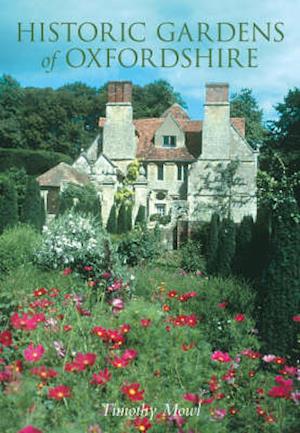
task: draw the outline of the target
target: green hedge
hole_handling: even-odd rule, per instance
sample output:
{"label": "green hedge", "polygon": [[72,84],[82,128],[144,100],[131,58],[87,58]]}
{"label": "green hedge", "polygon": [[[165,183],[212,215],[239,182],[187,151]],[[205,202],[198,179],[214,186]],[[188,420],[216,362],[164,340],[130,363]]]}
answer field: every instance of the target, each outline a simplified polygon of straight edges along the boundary
{"label": "green hedge", "polygon": [[72,159],[66,155],[61,153],[23,149],[0,148],[0,172],[5,171],[12,167],[22,168],[23,166],[28,174],[36,176],[41,174],[48,170],[56,165],[61,162],[72,163]]}

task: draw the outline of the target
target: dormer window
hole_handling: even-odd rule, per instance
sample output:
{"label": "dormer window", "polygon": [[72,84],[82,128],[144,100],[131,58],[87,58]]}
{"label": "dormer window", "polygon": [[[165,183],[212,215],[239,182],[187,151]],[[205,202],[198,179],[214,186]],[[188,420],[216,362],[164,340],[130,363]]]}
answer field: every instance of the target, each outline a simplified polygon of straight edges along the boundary
{"label": "dormer window", "polygon": [[176,146],[176,136],[172,135],[164,135],[163,138],[163,147],[170,148],[175,148]]}

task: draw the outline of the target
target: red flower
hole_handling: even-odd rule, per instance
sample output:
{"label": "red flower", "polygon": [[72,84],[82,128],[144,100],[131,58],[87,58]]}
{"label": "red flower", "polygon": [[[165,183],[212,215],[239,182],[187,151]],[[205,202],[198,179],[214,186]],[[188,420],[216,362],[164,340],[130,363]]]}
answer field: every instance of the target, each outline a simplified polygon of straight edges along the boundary
{"label": "red flower", "polygon": [[42,357],[45,351],[44,347],[41,345],[37,345],[36,347],[31,343],[23,352],[25,360],[29,362],[35,362],[39,361]]}
{"label": "red flower", "polygon": [[27,315],[29,314],[24,313],[20,316],[16,311],[10,318],[11,324],[15,329],[30,330],[35,330],[37,326],[37,322],[34,317],[35,316],[31,317]]}
{"label": "red flower", "polygon": [[72,330],[73,329],[72,325],[64,325],[63,328],[64,331],[67,332]]}
{"label": "red flower", "polygon": [[284,398],[288,399],[290,398],[293,386],[293,381],[290,379],[286,380],[282,377],[278,375],[275,379],[275,382],[280,386],[275,386],[271,388],[271,389],[268,393],[269,396],[273,398]]}
{"label": "red flower", "polygon": [[174,298],[176,297],[178,292],[176,290],[172,290],[168,292],[167,296],[170,298]]}
{"label": "red flower", "polygon": [[190,327],[195,327],[197,324],[197,318],[195,314],[190,314],[192,315],[186,316],[185,320],[185,324]]}
{"label": "red flower", "polygon": [[261,354],[258,352],[254,351],[251,349],[246,349],[242,351],[241,354],[251,359],[257,359],[261,358]]}
{"label": "red flower", "polygon": [[36,428],[31,425],[29,425],[27,426],[22,429],[17,432],[19,433],[43,433],[42,431]]}
{"label": "red flower", "polygon": [[40,288],[36,290],[33,293],[33,294],[35,297],[39,297],[44,295],[48,293],[47,289],[45,288]]}
{"label": "red flower", "polygon": [[2,345],[7,347],[12,345],[12,335],[10,331],[8,330],[1,332],[0,335],[0,343],[2,343]]}
{"label": "red flower", "polygon": [[230,357],[228,353],[219,351],[215,351],[211,356],[211,360],[216,361],[223,363],[226,363],[231,362],[232,359]]}
{"label": "red flower", "polygon": [[48,398],[49,398],[57,400],[62,400],[63,398],[67,398],[71,397],[71,388],[67,386],[63,385],[58,385],[58,386],[51,388],[48,389]]}
{"label": "red flower", "polygon": [[99,385],[104,385],[109,381],[111,380],[112,376],[112,375],[106,367],[105,369],[101,371],[100,370],[98,374],[94,373],[93,376],[93,377],[90,383],[92,384]]}
{"label": "red flower", "polygon": [[129,360],[127,359],[122,358],[124,357],[119,357],[115,356],[114,358],[110,360],[111,364],[115,367],[118,368],[124,368],[129,364]]}
{"label": "red flower", "polygon": [[151,320],[149,319],[141,319],[140,322],[142,327],[146,327],[145,328],[150,326],[151,324]]}
{"label": "red flower", "polygon": [[134,384],[125,385],[121,388],[121,392],[126,395],[132,401],[139,401],[143,400],[144,396],[144,390],[140,390],[140,384],[138,383],[132,383]]}
{"label": "red flower", "polygon": [[80,367],[78,368],[80,369],[84,369],[88,367],[90,367],[94,365],[97,357],[97,355],[93,353],[88,353],[84,354],[82,353],[78,353],[75,358],[74,360],[74,364]]}
{"label": "red flower", "polygon": [[218,304],[218,306],[219,308],[224,309],[228,306],[228,302],[226,301],[224,301]]}
{"label": "red flower", "polygon": [[294,322],[299,322],[300,324],[300,314],[293,316],[292,319]]}
{"label": "red flower", "polygon": [[274,363],[280,365],[286,364],[284,363],[286,362],[285,358],[281,357],[278,357],[278,356],[274,359]]}
{"label": "red flower", "polygon": [[100,326],[97,326],[92,329],[92,333],[98,336],[99,337],[104,341],[106,341],[108,337],[106,329]]}
{"label": "red flower", "polygon": [[147,432],[152,426],[152,425],[147,417],[142,418],[138,417],[134,420],[134,425],[137,429],[138,431],[143,432]]}
{"label": "red flower", "polygon": [[64,269],[63,274],[65,276],[66,276],[72,273],[74,271],[69,267],[68,267]]}
{"label": "red flower", "polygon": [[53,369],[49,368],[49,369],[45,366],[44,365],[40,367],[36,367],[32,369],[31,370],[31,374],[38,376],[43,380],[47,380],[51,378],[55,377],[59,374]]}
{"label": "red flower", "polygon": [[125,323],[126,324],[121,325],[121,327],[119,329],[120,334],[124,335],[125,334],[129,333],[131,329],[131,326],[130,325]]}
{"label": "red flower", "polygon": [[237,322],[241,322],[245,321],[245,315],[241,313],[239,313],[235,315],[234,320]]}
{"label": "red flower", "polygon": [[233,416],[237,414],[238,412],[238,410],[233,406],[229,409],[229,413]]}
{"label": "red flower", "polygon": [[196,405],[198,405],[201,400],[200,396],[198,394],[186,393],[188,394],[184,394],[183,398],[188,401]]}
{"label": "red flower", "polygon": [[171,307],[170,306],[165,304],[164,306],[163,304],[162,310],[165,312],[167,312],[171,310]]}
{"label": "red flower", "polygon": [[185,343],[181,345],[181,349],[186,352],[187,351],[188,351],[194,348],[195,347],[195,343],[185,344]]}

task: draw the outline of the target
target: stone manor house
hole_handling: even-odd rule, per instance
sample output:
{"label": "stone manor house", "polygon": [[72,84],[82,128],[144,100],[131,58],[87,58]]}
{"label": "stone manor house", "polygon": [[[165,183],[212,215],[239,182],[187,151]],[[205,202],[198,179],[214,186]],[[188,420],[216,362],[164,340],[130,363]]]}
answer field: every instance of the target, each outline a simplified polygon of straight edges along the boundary
{"label": "stone manor house", "polygon": [[[126,171],[128,164],[137,159],[141,162],[139,176],[132,186],[134,193],[133,219],[141,205],[145,206],[148,218],[154,214],[171,215],[172,221],[179,219],[190,222],[208,220],[214,211],[222,211],[217,207],[225,200],[230,209],[230,214],[237,223],[246,215],[256,216],[256,180],[258,152],[252,149],[245,139],[245,120],[241,118],[230,118],[229,94],[229,85],[222,83],[206,84],[206,93],[204,107],[204,121],[192,120],[184,109],[178,104],[171,105],[159,118],[149,118],[133,119],[132,98],[132,83],[127,81],[109,82],[108,89],[108,101],[106,107],[106,117],[99,118],[99,133],[89,148],[81,153],[72,166],[62,162],[37,178],[45,201],[49,218],[57,212],[58,194],[68,184],[87,185],[90,181],[95,185],[101,201],[103,223],[107,221],[114,200],[114,196]],[[221,176],[232,161],[236,161],[233,181],[226,184],[226,176]]]}

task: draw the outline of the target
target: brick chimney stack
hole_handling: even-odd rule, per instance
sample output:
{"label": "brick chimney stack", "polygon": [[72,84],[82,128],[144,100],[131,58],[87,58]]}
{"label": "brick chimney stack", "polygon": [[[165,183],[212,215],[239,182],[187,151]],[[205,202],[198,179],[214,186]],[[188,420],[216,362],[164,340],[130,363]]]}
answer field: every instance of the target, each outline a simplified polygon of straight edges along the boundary
{"label": "brick chimney stack", "polygon": [[131,103],[132,101],[132,83],[129,81],[113,81],[108,83],[108,103]]}
{"label": "brick chimney stack", "polygon": [[204,117],[202,139],[202,153],[201,158],[225,160],[229,159],[230,143],[230,116],[229,93],[229,85],[226,83],[210,83],[206,85],[206,92],[204,108]]}
{"label": "brick chimney stack", "polygon": [[216,104],[229,103],[229,97],[228,99],[229,89],[229,85],[226,83],[210,83],[206,84],[206,104]]}
{"label": "brick chimney stack", "polygon": [[132,83],[128,81],[114,81],[108,83],[108,101],[106,105],[106,120],[103,131],[103,153],[112,160],[117,161],[123,161],[125,166],[125,161],[134,160],[136,156],[136,145],[135,128],[133,123],[132,94]]}

